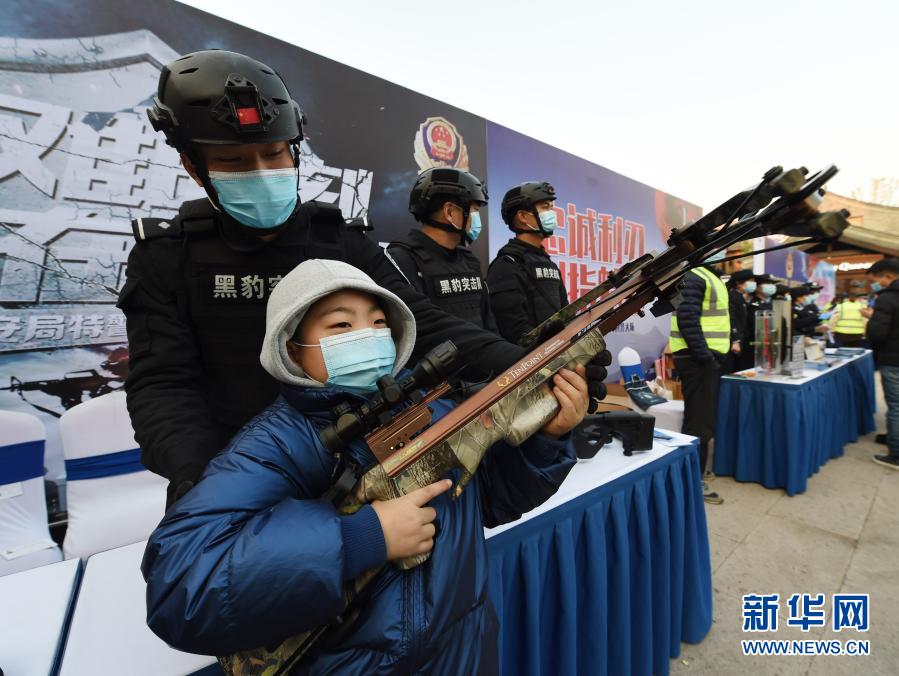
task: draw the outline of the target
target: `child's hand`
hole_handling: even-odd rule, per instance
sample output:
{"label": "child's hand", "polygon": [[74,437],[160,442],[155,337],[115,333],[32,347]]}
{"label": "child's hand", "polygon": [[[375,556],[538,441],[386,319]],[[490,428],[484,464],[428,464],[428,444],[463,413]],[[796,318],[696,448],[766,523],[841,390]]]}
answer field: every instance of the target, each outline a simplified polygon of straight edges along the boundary
{"label": "child's hand", "polygon": [[384,501],[375,501],[371,503],[379,519],[385,539],[388,560],[397,560],[431,551],[436,530],[433,522],[436,517],[436,510],[425,505],[434,498],[448,490],[453,485],[451,480],[441,480],[395,499]]}
{"label": "child's hand", "polygon": [[586,371],[584,366],[578,365],[574,371],[562,368],[553,378],[552,392],[560,404],[560,410],[557,415],[544,426],[541,431],[550,436],[559,437],[571,430],[581,422],[586,415],[589,402],[588,388],[585,376]]}

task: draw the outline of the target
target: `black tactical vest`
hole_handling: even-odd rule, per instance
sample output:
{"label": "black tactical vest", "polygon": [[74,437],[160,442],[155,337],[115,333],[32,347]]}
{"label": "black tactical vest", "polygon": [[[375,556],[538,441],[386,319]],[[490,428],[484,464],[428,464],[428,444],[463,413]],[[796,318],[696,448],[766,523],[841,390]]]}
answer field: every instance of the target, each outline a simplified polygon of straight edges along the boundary
{"label": "black tactical vest", "polygon": [[[267,243],[239,232],[228,232],[223,220],[211,207],[193,202],[184,206],[172,225],[172,232],[155,236],[181,236],[183,244],[183,274],[178,310],[195,331],[197,355],[204,372],[203,386],[214,420],[221,425],[239,428],[272,402],[279,392],[279,384],[260,366],[259,357],[265,332],[266,303],[277,283],[298,264],[309,258],[347,259],[342,247],[342,237],[346,226],[337,207],[312,202],[301,205],[277,238]],[[161,221],[143,218],[141,229],[149,240]]]}
{"label": "black tactical vest", "polygon": [[505,257],[515,263],[528,278],[528,292],[526,298],[530,321],[535,327],[563,307],[562,295],[564,284],[558,266],[541,250],[525,245],[517,244],[518,240],[513,240],[500,249],[495,260]]}
{"label": "black tactical vest", "polygon": [[427,247],[411,238],[407,237],[390,244],[408,252],[414,260],[425,289],[425,293],[434,305],[457,317],[485,329],[482,313],[483,295],[487,293],[487,287],[482,277],[478,260],[468,249],[458,248],[454,257],[441,256],[429,251]]}

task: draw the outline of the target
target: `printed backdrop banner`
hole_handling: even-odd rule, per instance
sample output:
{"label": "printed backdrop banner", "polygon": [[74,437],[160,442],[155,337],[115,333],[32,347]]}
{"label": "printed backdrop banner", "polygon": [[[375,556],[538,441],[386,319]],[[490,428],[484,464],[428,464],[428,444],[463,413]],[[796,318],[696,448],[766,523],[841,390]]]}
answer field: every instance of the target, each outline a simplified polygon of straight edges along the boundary
{"label": "printed backdrop banner", "polygon": [[819,308],[823,308],[836,296],[836,266],[835,266],[824,260],[812,258],[810,262],[812,268],[812,272],[809,277],[809,281],[818,284],[821,288],[818,298],[816,302]]}
{"label": "printed backdrop banner", "polygon": [[[489,240],[491,260],[513,234],[501,220],[501,199],[509,188],[525,181],[546,181],[555,187],[558,226],[555,235],[545,241],[545,247],[559,267],[571,301],[607,279],[610,272],[648,252],[664,250],[671,229],[697,219],[701,214],[701,208],[497,124],[487,122],[489,202],[490,223]],[[615,361],[609,369],[611,378],[618,378],[617,352],[627,344],[639,352],[644,368],[648,368],[664,349],[669,334],[670,316],[655,318],[648,312],[644,318],[632,317],[606,338]]]}
{"label": "printed backdrop banner", "polygon": [[[797,249],[791,248],[770,252],[764,254],[765,273],[787,281],[788,285],[794,285],[808,282],[813,271],[809,266],[814,266],[814,261],[804,252]],[[764,247],[768,248],[784,244],[788,239],[782,236],[764,237]]]}
{"label": "printed backdrop banner", "polygon": [[[64,477],[57,421],[65,410],[87,399],[121,388],[129,367],[123,317],[114,306],[133,243],[130,222],[135,217],[172,217],[183,200],[204,197],[181,167],[177,155],[149,125],[145,112],[153,98],[162,66],[188,51],[218,48],[246,53],[276,68],[310,119],[302,145],[300,197],[338,204],[346,217],[369,216],[376,240],[385,244],[415,227],[407,208],[409,191],[419,171],[431,166],[455,166],[489,178],[493,195],[485,232],[473,248],[485,265],[508,235],[498,214],[501,196],[506,187],[527,179],[549,180],[559,189],[560,230],[547,244],[562,268],[572,298],[601,281],[611,270],[651,249],[660,249],[670,229],[700,215],[697,207],[492,123],[488,158],[487,121],[462,110],[171,0],[85,0],[74,7],[63,0],[7,0],[0,16],[0,408],[39,414],[48,429],[46,463],[51,480]],[[668,334],[668,318],[628,321],[609,339],[613,352],[626,343],[637,346],[647,366],[660,352]],[[253,287],[232,281],[235,293],[252,292]]]}
{"label": "printed backdrop banner", "polygon": [[[57,416],[86,398],[120,388],[127,369],[123,315],[114,306],[133,241],[130,220],[137,217],[172,217],[182,201],[204,196],[180,166],[177,155],[149,125],[146,115],[163,65],[188,52],[214,47],[246,53],[276,68],[308,116],[307,137],[302,144],[300,197],[338,204],[347,218],[369,215],[377,241],[387,243],[415,225],[407,211],[409,190],[419,170],[431,166],[456,166],[483,175],[487,172],[484,119],[278,40],[171,1],[86,0],[74,6],[63,0],[8,0],[0,17],[0,408],[37,413],[48,426],[47,475],[54,480],[64,475],[57,429]],[[486,262],[486,241],[475,248]]]}

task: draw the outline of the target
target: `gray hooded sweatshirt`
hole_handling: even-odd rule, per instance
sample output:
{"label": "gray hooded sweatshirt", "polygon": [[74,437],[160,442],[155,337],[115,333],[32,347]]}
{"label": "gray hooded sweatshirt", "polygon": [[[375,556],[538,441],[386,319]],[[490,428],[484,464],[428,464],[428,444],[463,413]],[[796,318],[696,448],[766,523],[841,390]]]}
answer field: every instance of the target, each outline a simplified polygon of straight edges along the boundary
{"label": "gray hooded sweatshirt", "polygon": [[395,376],[410,358],[416,338],[416,327],[412,313],[399,297],[375,283],[370,277],[355,267],[340,261],[320,259],[310,259],[298,265],[277,284],[268,301],[266,315],[266,332],[260,356],[261,365],[276,380],[290,385],[322,388],[324,384],[308,377],[289,357],[286,345],[310,306],[327,295],[339,290],[352,289],[369,293],[377,297],[387,319],[396,347],[396,359],[392,372]]}

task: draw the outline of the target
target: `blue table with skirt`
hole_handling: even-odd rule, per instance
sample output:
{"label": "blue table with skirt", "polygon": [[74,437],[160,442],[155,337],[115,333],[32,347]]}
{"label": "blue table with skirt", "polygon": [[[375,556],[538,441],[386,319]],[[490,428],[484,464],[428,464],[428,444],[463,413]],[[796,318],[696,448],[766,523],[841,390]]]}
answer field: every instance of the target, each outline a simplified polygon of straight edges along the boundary
{"label": "blue table with skirt", "polygon": [[500,656],[503,674],[561,676],[582,674],[618,676],[668,674],[670,659],[679,656],[681,640],[696,644],[704,638],[712,624],[712,594],[709,544],[698,466],[698,444],[695,438],[672,434],[672,441],[655,443],[654,450],[625,457],[618,442],[603,448],[593,460],[579,462],[553,499],[514,523],[487,531],[490,595],[500,620]]}
{"label": "blue table with skirt", "polygon": [[785,376],[725,377],[721,379],[714,449],[713,469],[716,475],[733,476],[737,481],[755,482],[770,488],[783,488],[788,495],[805,492],[808,478],[830,459],[842,456],[844,445],[875,429],[874,362],[869,351],[862,355],[846,359],[824,371],[805,369],[803,379],[789,379]]}

